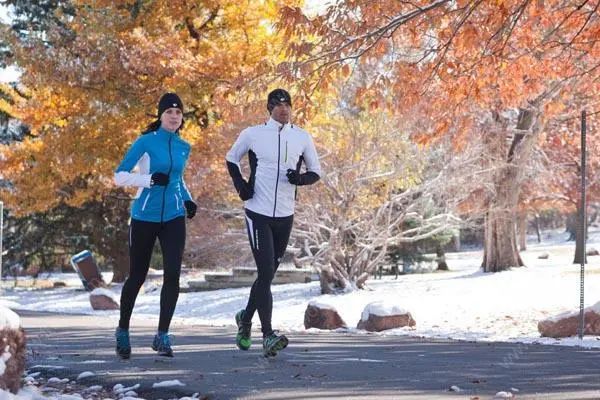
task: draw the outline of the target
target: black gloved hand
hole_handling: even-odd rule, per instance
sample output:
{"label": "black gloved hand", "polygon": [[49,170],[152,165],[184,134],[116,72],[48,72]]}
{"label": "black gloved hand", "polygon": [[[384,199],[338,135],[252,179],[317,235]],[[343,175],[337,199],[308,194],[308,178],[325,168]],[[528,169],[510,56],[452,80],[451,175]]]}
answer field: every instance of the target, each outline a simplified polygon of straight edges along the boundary
{"label": "black gloved hand", "polygon": [[288,169],[286,175],[290,184],[301,186],[299,185],[303,185],[302,178],[302,174],[298,173],[296,170],[292,169]]}
{"label": "black gloved hand", "polygon": [[190,200],[187,200],[183,202],[186,209],[187,218],[190,219],[192,219],[195,215],[197,210],[197,206],[196,203]]}
{"label": "black gloved hand", "polygon": [[168,185],[169,181],[169,176],[166,174],[160,172],[156,172],[151,175],[151,186],[157,185],[160,186],[164,186]]}
{"label": "black gloved hand", "polygon": [[241,200],[246,201],[252,198],[254,193],[253,186],[244,180],[239,169],[238,165],[232,162],[227,161],[227,165],[228,171],[233,180],[234,186]]}
{"label": "black gloved hand", "polygon": [[254,193],[253,189],[249,184],[248,182],[241,178],[235,180],[234,185],[237,191],[239,196],[242,201],[246,201],[252,198]]}

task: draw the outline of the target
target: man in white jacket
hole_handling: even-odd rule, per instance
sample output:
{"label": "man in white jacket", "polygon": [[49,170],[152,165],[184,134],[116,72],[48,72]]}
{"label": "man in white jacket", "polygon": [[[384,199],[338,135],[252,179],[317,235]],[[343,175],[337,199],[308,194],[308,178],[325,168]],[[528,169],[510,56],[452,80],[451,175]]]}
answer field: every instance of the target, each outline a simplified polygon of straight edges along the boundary
{"label": "man in white jacket", "polygon": [[[248,236],[257,267],[258,276],[252,287],[246,308],[238,312],[235,317],[238,328],[236,343],[241,350],[248,350],[251,344],[251,323],[254,313],[258,310],[263,336],[263,350],[265,357],[272,357],[287,346],[289,340],[283,335],[278,335],[271,327],[272,305],[271,283],[286,249],[292,228],[295,202],[295,195],[297,186],[313,184],[319,180],[321,172],[318,156],[310,134],[290,122],[292,101],[288,92],[282,89],[277,89],[268,94],[267,107],[271,117],[266,123],[244,129],[226,156],[228,170],[240,198],[244,201]],[[251,172],[247,182],[241,175],[239,164],[242,157],[248,155]],[[306,166],[306,172],[300,173],[302,161]]]}

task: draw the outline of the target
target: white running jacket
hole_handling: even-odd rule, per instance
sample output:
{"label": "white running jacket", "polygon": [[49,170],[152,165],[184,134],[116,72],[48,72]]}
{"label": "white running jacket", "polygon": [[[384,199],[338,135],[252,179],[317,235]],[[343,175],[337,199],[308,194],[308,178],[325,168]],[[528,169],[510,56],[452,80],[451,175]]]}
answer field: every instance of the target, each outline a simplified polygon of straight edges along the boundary
{"label": "white running jacket", "polygon": [[266,123],[248,128],[242,131],[234,144],[226,156],[226,160],[238,165],[243,156],[248,153],[251,168],[254,179],[254,196],[245,202],[245,208],[259,214],[271,217],[287,217],[294,213],[296,186],[288,182],[286,175],[288,169],[296,170],[301,156],[303,157],[307,169],[321,176],[321,169],[317,153],[312,139],[309,133],[295,125],[289,124],[283,125],[271,118]]}

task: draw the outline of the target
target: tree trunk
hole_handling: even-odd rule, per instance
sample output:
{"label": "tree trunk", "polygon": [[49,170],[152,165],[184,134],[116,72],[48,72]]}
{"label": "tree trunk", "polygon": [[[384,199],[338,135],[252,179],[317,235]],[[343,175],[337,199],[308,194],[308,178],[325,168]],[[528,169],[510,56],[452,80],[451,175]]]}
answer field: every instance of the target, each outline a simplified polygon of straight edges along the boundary
{"label": "tree trunk", "polygon": [[537,242],[540,243],[541,243],[541,231],[540,226],[539,215],[536,211],[534,214],[535,227],[537,238]]}
{"label": "tree trunk", "polygon": [[567,215],[566,224],[566,230],[569,234],[567,241],[572,241],[576,240],[577,234],[578,221],[577,218],[578,213],[571,213]]}
{"label": "tree trunk", "polygon": [[334,271],[325,270],[324,268],[320,270],[320,280],[321,294],[333,294],[342,290],[346,288],[346,284],[343,279],[336,278]]}
{"label": "tree trunk", "polygon": [[[516,227],[516,213],[519,198],[521,182],[523,178],[523,167],[527,162],[540,127],[533,111],[521,109],[519,113],[519,119],[517,125],[517,132],[514,136],[506,161],[502,165],[497,167],[497,172],[494,181],[494,193],[490,201],[484,224],[484,256],[482,267],[485,272],[497,272],[524,265],[517,248]],[[489,142],[497,147],[491,151],[499,149],[497,143]],[[491,132],[498,134],[502,132]],[[501,135],[505,137],[509,135]]]}
{"label": "tree trunk", "polygon": [[437,258],[436,260],[438,265],[437,270],[447,271],[449,270],[445,257],[445,253],[443,249],[439,244],[436,249],[436,254]]}
{"label": "tree trunk", "polygon": [[514,214],[509,210],[490,210],[485,219],[485,234],[484,253],[483,268],[485,272],[498,272],[514,267],[524,266],[516,246],[515,221]]}
{"label": "tree trunk", "polygon": [[578,210],[574,218],[576,222],[575,225],[576,226],[575,233],[576,242],[575,255],[573,263],[576,264],[582,264],[588,261],[585,254],[584,242],[587,238],[587,222],[582,228],[581,223],[581,216],[583,212],[582,208],[581,199],[577,203],[577,208]]}
{"label": "tree trunk", "polygon": [[112,282],[117,283],[124,282],[128,276],[129,272],[129,256],[127,252],[119,252],[119,254],[114,257],[113,266],[113,275]]}
{"label": "tree trunk", "polygon": [[518,226],[519,246],[519,251],[526,251],[527,235],[527,211],[523,211],[519,212],[517,222],[518,220]]}
{"label": "tree trunk", "polygon": [[460,230],[458,230],[456,234],[456,235],[453,236],[453,248],[455,252],[460,252],[461,248]]}

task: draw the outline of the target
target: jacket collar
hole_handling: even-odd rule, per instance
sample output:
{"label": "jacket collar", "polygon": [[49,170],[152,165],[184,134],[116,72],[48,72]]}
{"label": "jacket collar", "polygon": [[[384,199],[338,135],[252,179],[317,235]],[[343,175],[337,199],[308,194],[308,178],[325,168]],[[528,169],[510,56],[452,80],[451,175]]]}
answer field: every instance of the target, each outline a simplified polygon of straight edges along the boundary
{"label": "jacket collar", "polygon": [[276,128],[278,129],[289,128],[290,124],[291,123],[283,124],[282,124],[276,121],[272,118],[269,118],[269,119],[266,124],[267,126]]}
{"label": "jacket collar", "polygon": [[177,135],[177,132],[172,132],[165,129],[161,126],[155,131],[159,134],[164,135]]}

